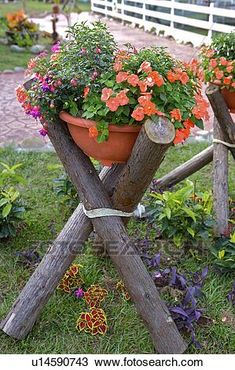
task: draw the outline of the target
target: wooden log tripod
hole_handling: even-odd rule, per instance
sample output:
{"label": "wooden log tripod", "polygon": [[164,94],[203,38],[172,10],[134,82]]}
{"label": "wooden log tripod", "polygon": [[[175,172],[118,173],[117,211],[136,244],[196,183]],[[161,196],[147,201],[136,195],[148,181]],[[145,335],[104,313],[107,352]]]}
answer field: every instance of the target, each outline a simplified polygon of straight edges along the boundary
{"label": "wooden log tripod", "polygon": [[161,299],[155,286],[141,259],[127,235],[121,217],[113,216],[88,219],[83,212],[83,206],[88,210],[107,208],[114,208],[127,212],[132,212],[143,196],[163,158],[166,151],[171,145],[175,135],[174,126],[168,121],[160,118],[156,124],[148,120],[140,132],[131,156],[127,164],[113,166],[109,171],[105,170],[101,173],[102,184],[90,160],[73,142],[64,123],[58,122],[49,125],[49,136],[54,147],[66,170],[77,189],[83,205],[79,205],[23,289],[6,318],[1,323],[2,330],[7,334],[18,339],[22,339],[29,333],[39,314],[73,260],[89,236],[93,228],[102,239],[109,255],[116,266],[140,315],[143,319],[151,335],[157,353],[181,353],[185,351],[186,346],[175,325],[165,304]]}
{"label": "wooden log tripod", "polygon": [[[120,217],[113,216],[90,219],[86,217],[82,205],[79,205],[64,227],[23,289],[6,318],[1,323],[2,330],[8,335],[21,340],[28,334],[44,306],[52,294],[65,272],[81,249],[94,228],[104,244],[107,251],[124,281],[138,312],[142,317],[150,332],[156,351],[160,353],[184,353],[186,346],[173,321],[165,304],[160,298],[157,290],[136,250],[127,236],[123,222]],[[171,145],[175,134],[173,125],[162,118],[157,124],[148,120],[142,129],[134,146],[131,157],[126,165],[115,165],[109,170],[103,169],[99,178],[88,157],[75,145],[63,123],[57,122],[49,126],[49,136],[61,161],[77,189],[81,200],[86,210],[90,210],[102,208],[113,208],[126,212],[132,212],[143,196],[163,158],[166,151]],[[227,165],[224,154],[224,141],[232,146],[228,146],[235,159],[235,126],[222,97],[217,87],[211,87],[206,91],[216,117],[215,130],[216,139],[214,144],[162,178],[158,180],[158,188],[163,189],[181,181],[207,164],[214,158],[214,207],[216,219],[216,232],[222,234],[226,231],[228,210],[226,177],[227,171],[219,168]],[[222,163],[220,155],[224,155]],[[223,149],[221,154],[221,145]]]}

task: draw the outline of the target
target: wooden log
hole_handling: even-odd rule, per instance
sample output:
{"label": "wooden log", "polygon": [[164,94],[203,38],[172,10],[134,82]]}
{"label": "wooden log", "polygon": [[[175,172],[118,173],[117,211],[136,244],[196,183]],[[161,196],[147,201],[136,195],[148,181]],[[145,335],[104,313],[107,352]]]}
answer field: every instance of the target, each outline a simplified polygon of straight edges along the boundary
{"label": "wooden log", "polygon": [[[98,218],[91,220],[96,231],[104,238],[107,243],[107,248],[113,261],[117,267],[124,280],[138,311],[145,321],[150,331],[156,349],[161,353],[182,353],[186,347],[173,322],[165,305],[160,299],[156,288],[141,260],[131,244],[129,239],[126,234],[125,229],[119,217],[110,217],[106,218]],[[85,205],[86,209],[103,208],[112,208],[111,202],[103,188],[90,161],[84,154],[72,141],[63,125],[57,123],[50,125],[49,131],[49,135],[64,165],[77,187],[79,192],[80,197]],[[38,298],[34,291],[31,291],[23,305],[19,302],[15,305],[5,321],[2,329],[8,334],[16,337],[25,335],[25,325],[29,328],[28,321],[32,321],[28,311],[26,317],[22,308],[31,305],[33,300]],[[22,297],[24,300],[25,294]]]}
{"label": "wooden log", "polygon": [[[157,169],[160,165],[164,157],[166,150],[171,146],[175,136],[175,130],[173,125],[168,122],[165,118],[160,118],[156,117],[156,122],[152,122],[150,119],[145,122],[145,129],[141,130],[138,140],[134,146],[133,151],[137,155],[131,156],[123,171],[122,175],[117,182],[117,186],[112,198],[113,202],[118,208],[127,212],[131,212],[141,200],[151,181]],[[132,185],[127,186],[127,182]]]}
{"label": "wooden log", "polygon": [[184,163],[171,171],[167,174],[161,178],[157,180],[156,185],[156,190],[164,190],[175,185],[191,175],[199,170],[211,162],[212,162],[213,158],[213,145],[212,145],[207,148],[196,155],[189,160]]}
{"label": "wooden log", "polygon": [[[133,152],[121,175],[117,181],[117,185],[112,196],[112,201],[116,208],[126,212],[132,212],[136,207],[142,198],[150,183],[161,163],[168,148],[170,147],[175,136],[175,130],[173,125],[169,121],[164,118],[155,117],[155,122],[149,119],[145,122],[144,129],[140,133],[133,149]],[[103,256],[107,255],[105,245],[104,245],[101,237],[97,236],[93,244],[98,254]],[[126,226],[129,218],[124,218],[123,221]],[[144,162],[144,168],[142,165]]]}
{"label": "wooden log", "polygon": [[[214,143],[213,162],[213,195],[215,223],[214,231],[216,236],[226,235],[228,231],[229,203],[228,202],[228,151],[227,147],[222,144],[218,143]],[[219,124],[215,116],[213,130],[215,139],[224,140],[223,133]]]}
{"label": "wooden log", "polygon": [[[206,94],[209,100],[216,118],[220,126],[222,133],[223,133],[224,141],[229,143],[231,144],[235,144],[235,123],[232,118],[230,114],[226,104],[218,86],[214,85],[210,85],[206,90]],[[234,159],[235,159],[235,148],[228,147]]]}

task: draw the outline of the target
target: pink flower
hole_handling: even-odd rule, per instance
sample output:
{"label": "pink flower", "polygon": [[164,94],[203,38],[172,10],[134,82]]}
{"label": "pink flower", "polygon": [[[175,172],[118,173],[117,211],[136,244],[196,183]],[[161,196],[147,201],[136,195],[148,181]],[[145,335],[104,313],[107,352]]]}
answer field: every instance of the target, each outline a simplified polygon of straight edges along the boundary
{"label": "pink flower", "polygon": [[75,297],[79,299],[82,298],[83,298],[84,294],[84,292],[82,288],[78,288],[74,293]]}
{"label": "pink flower", "polygon": [[41,128],[39,131],[39,134],[44,137],[48,134],[47,130],[45,128]]}
{"label": "pink flower", "polygon": [[58,42],[54,44],[51,48],[51,51],[54,53],[59,52],[61,47],[60,48],[60,43],[58,40]]}

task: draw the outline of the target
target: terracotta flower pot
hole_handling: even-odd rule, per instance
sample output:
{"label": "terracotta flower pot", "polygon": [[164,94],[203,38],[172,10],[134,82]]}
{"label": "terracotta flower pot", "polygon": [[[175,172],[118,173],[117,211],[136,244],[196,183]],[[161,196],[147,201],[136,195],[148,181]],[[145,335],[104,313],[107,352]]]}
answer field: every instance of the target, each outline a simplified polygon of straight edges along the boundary
{"label": "terracotta flower pot", "polygon": [[126,163],[129,157],[140,130],[142,126],[133,126],[125,125],[123,126],[109,125],[109,137],[107,141],[101,143],[97,143],[96,139],[89,136],[89,128],[96,125],[96,122],[91,120],[75,117],[66,112],[60,112],[60,118],[66,122],[71,135],[75,142],[87,155],[100,161],[104,166],[110,166],[114,163]]}
{"label": "terracotta flower pot", "polygon": [[231,113],[235,113],[235,91],[231,91],[225,88],[221,89],[221,94],[222,94],[227,105]]}

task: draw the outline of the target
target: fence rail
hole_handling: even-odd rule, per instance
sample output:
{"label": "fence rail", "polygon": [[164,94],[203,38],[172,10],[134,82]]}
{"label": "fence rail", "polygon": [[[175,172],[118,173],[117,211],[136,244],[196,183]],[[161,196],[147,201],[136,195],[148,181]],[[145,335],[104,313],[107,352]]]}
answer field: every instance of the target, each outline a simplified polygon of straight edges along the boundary
{"label": "fence rail", "polygon": [[[147,31],[153,31],[159,34],[163,34],[167,36],[173,36],[177,41],[192,42],[196,47],[210,42],[212,35],[217,32],[223,32],[228,33],[235,28],[235,1],[231,0],[231,4],[234,4],[233,9],[226,9],[218,6],[219,2],[213,2],[204,0],[204,4],[208,4],[208,6],[204,5],[198,5],[182,2],[175,0],[139,0],[135,1],[131,0],[91,0],[91,8],[93,12],[105,15],[134,25],[142,28]],[[199,4],[203,4],[202,0]]]}

